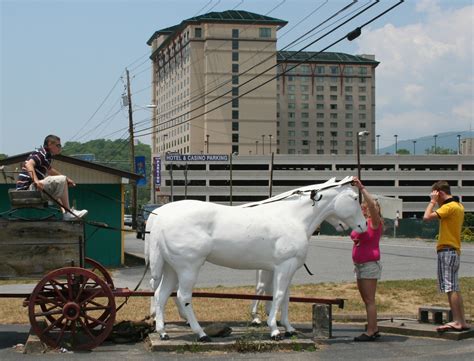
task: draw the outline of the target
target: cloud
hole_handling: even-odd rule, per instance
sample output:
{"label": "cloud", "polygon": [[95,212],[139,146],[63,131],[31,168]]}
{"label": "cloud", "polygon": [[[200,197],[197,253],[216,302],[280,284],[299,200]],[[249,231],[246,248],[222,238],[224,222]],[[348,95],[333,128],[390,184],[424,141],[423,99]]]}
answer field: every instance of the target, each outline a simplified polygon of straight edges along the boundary
{"label": "cloud", "polygon": [[437,1],[424,0],[416,2],[415,9],[419,14],[417,22],[397,27],[389,23],[380,28],[364,30],[362,35],[357,41],[358,53],[373,54],[380,63],[376,70],[376,83],[377,127],[379,133],[404,134],[409,138],[466,128],[466,119],[472,121],[474,96],[473,83],[474,61],[473,32],[474,6],[454,9],[446,8],[441,9]]}

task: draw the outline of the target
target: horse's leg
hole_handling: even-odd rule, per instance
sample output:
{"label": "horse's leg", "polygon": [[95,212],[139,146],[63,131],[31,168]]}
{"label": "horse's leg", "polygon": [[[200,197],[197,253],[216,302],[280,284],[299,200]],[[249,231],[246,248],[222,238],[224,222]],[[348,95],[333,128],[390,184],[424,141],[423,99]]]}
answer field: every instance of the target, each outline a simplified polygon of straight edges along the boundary
{"label": "horse's leg", "polygon": [[156,332],[158,332],[161,340],[168,340],[169,338],[168,334],[164,331],[164,318],[165,306],[168,299],[170,295],[175,288],[178,280],[176,273],[169,264],[165,263],[163,269],[163,274],[161,282],[158,288],[155,292],[155,300],[156,314],[155,318],[156,324]]}
{"label": "horse's leg", "polygon": [[[263,271],[262,277],[264,285],[265,285],[265,294],[269,296],[273,294],[273,272],[271,271]],[[266,301],[265,304],[265,313],[267,317],[269,316],[271,309],[272,305],[272,301]]]}
{"label": "horse's leg", "polygon": [[292,327],[289,321],[288,314],[289,303],[290,291],[290,287],[288,287],[282,303],[281,310],[281,323],[285,328],[285,337],[290,337],[296,334],[296,330]]}
{"label": "horse's leg", "polygon": [[[185,311],[183,307],[181,306],[180,302],[179,302],[177,297],[175,297],[174,300],[177,307],[178,312],[180,316],[185,322],[189,324],[187,320]],[[177,289],[176,287],[175,290]]]}
{"label": "horse's leg", "polygon": [[212,340],[206,334],[201,327],[196,319],[192,306],[192,291],[197,279],[198,273],[202,262],[200,262],[198,266],[193,267],[189,266],[185,268],[180,268],[178,272],[178,285],[177,298],[181,305],[184,311],[190,326],[194,333],[198,334],[200,342],[209,342]]}
{"label": "horse's leg", "polygon": [[[264,295],[266,291],[266,285],[263,280],[263,270],[257,270],[256,273],[256,290],[255,288],[256,295]],[[251,323],[252,326],[260,326],[261,324],[261,320],[259,316],[258,311],[259,300],[257,299],[252,302],[251,309],[252,322]]]}
{"label": "horse's leg", "polygon": [[293,276],[296,271],[298,262],[294,257],[285,261],[280,264],[274,269],[273,284],[273,299],[271,311],[267,321],[267,323],[271,330],[271,338],[275,340],[280,340],[281,336],[280,332],[277,326],[276,317],[278,311],[284,299]]}
{"label": "horse's leg", "polygon": [[[155,293],[158,287],[161,280],[155,280],[152,276],[149,283],[152,291]],[[156,314],[155,309],[155,298],[156,297],[152,296],[150,302],[150,317],[153,318],[154,318]]]}

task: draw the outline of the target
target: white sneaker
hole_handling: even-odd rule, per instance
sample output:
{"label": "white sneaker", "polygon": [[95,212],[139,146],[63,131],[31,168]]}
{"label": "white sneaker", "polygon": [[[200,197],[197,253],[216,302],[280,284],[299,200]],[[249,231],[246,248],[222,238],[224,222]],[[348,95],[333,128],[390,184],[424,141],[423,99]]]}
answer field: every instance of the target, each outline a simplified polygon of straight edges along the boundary
{"label": "white sneaker", "polygon": [[69,212],[65,212],[63,215],[63,220],[66,221],[71,221],[78,220],[78,218],[81,218],[87,215],[88,214],[88,210],[76,210],[73,208],[71,208],[71,212],[74,214],[72,214]]}

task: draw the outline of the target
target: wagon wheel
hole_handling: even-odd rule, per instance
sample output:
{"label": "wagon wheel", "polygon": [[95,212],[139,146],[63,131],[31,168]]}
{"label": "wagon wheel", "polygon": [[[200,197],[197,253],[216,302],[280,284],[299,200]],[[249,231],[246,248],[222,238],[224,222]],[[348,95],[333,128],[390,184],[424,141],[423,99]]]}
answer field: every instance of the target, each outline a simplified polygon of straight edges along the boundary
{"label": "wagon wheel", "polygon": [[85,258],[85,265],[91,267],[90,270],[91,272],[96,273],[95,271],[97,271],[99,275],[101,275],[102,280],[104,280],[111,289],[114,290],[115,288],[112,278],[110,274],[104,266],[98,262],[90,258],[86,257]]}
{"label": "wagon wheel", "polygon": [[30,323],[35,334],[47,345],[55,348],[62,347],[73,349],[91,349],[101,344],[111,332],[115,319],[115,302],[113,294],[109,286],[97,275],[85,269],[74,267],[68,267],[49,272],[37,285],[30,296],[28,306]]}

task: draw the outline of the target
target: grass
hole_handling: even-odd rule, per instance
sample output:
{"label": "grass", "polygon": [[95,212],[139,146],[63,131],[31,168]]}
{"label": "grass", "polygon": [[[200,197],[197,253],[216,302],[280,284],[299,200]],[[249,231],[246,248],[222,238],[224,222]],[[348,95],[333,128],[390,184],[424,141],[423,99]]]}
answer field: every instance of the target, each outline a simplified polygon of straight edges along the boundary
{"label": "grass", "polygon": [[[417,315],[418,307],[426,305],[448,307],[447,297],[443,294],[438,294],[436,280],[428,279],[421,280],[397,281],[381,281],[378,285],[376,300],[379,314],[406,315]],[[333,308],[333,315],[351,315],[356,314],[365,315],[365,309],[355,283],[325,283],[321,284],[301,285],[291,287],[291,296],[331,298],[346,298],[344,309]],[[193,298],[193,307],[198,319],[202,321],[250,321],[250,301],[242,300]],[[22,306],[23,300],[0,298],[0,324],[29,323],[27,309]],[[144,319],[149,313],[150,298],[146,297],[131,297],[128,302],[117,314],[117,321],[125,320],[136,321]],[[466,315],[474,315],[474,277],[460,278],[461,289]],[[292,322],[311,322],[312,304],[290,303],[290,318]],[[197,289],[195,291],[229,293],[238,293],[253,294],[254,286],[230,288],[224,287]],[[180,321],[174,302],[168,302],[166,310],[166,321]],[[123,298],[116,298],[117,305],[122,304]],[[5,283],[1,280],[0,285]]]}

